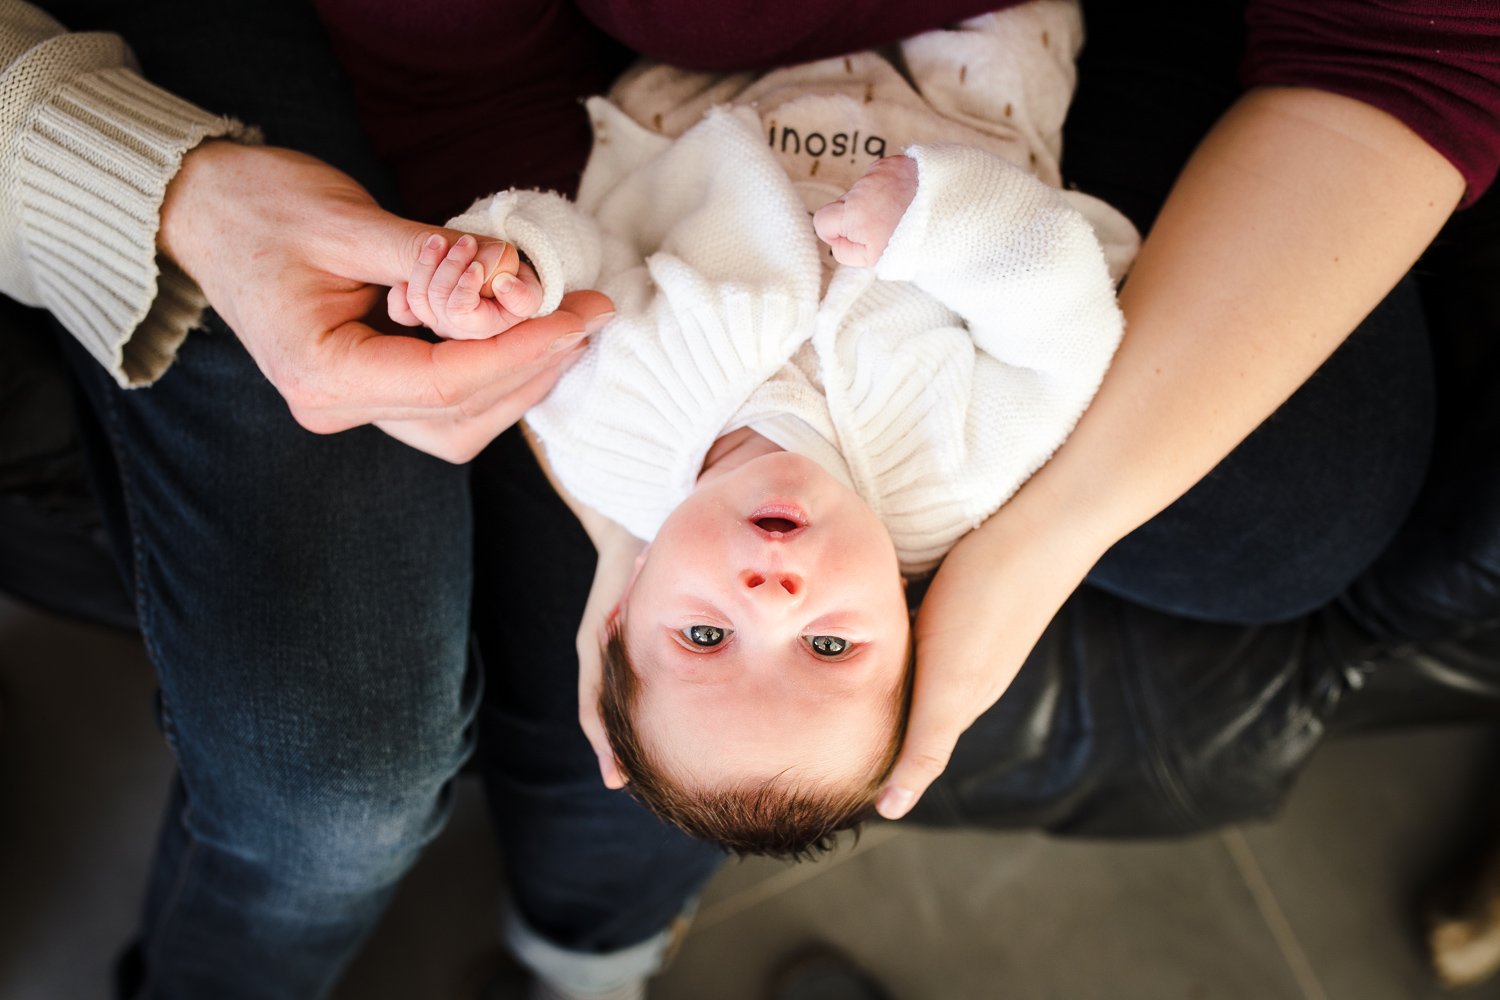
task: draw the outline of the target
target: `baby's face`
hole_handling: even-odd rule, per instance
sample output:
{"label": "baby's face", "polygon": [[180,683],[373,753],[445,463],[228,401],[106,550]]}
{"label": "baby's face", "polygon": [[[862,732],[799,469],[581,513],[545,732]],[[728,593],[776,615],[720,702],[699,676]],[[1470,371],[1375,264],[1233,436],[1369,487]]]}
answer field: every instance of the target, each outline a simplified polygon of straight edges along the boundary
{"label": "baby's face", "polygon": [[882,523],[862,500],[812,461],[781,451],[756,459],[701,485],[664,523],[622,606],[626,644],[641,680],[636,727],[665,765],[707,786],[784,774],[813,782],[864,777],[890,738],[896,706],[894,696],[907,660],[909,621],[894,547]]}

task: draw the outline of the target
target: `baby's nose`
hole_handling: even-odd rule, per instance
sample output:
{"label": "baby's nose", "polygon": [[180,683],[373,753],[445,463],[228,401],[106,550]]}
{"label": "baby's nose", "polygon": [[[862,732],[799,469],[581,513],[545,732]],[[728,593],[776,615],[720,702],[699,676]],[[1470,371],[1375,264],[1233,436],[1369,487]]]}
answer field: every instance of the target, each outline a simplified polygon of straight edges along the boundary
{"label": "baby's nose", "polygon": [[799,574],[785,571],[779,571],[764,573],[752,570],[747,570],[741,573],[741,583],[746,589],[757,591],[758,596],[780,598],[799,598],[803,592],[803,581]]}

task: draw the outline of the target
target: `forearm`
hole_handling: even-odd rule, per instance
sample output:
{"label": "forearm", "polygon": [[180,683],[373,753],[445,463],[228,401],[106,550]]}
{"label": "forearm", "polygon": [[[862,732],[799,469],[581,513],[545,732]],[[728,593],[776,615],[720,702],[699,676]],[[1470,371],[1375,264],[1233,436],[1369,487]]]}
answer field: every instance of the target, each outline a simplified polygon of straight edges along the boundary
{"label": "forearm", "polygon": [[1281,89],[1252,92],[1239,101],[1194,153],[1145,243],[1119,300],[1127,321],[1126,337],[1094,402],[1058,454],[982,529],[979,544],[1007,545],[1016,525],[1055,524],[1080,561],[1090,561],[1190,488],[1303,383],[1408,270],[1448,217],[1464,190],[1461,176],[1445,159],[1393,117],[1359,102],[1316,91]]}
{"label": "forearm", "polygon": [[122,384],[148,383],[165,369],[178,342],[203,310],[202,296],[180,273],[161,268],[154,249],[159,205],[184,153],[206,137],[240,131],[235,123],[206,113],[155,88],[135,74],[130,54],[118,37],[100,34],[72,35],[28,4],[0,0],[0,72],[6,80],[0,111],[0,292],[51,311]]}

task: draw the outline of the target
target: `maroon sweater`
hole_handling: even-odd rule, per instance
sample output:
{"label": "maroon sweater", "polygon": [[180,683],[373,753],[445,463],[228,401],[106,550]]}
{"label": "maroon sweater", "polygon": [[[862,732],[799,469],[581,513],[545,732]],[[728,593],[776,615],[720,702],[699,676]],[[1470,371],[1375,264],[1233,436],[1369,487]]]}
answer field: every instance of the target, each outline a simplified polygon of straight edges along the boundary
{"label": "maroon sweater", "polygon": [[[1009,4],[1004,0],[763,0],[546,0],[449,0],[441,4],[378,0],[315,0],[353,84],[375,147],[397,170],[408,214],[435,222],[457,213],[473,198],[504,186],[534,186],[571,191],[587,152],[590,135],[578,100],[605,89],[636,52],[687,68],[728,71],[784,65],[878,46]],[[1500,21],[1490,0],[1249,0],[1247,45],[1241,72],[1243,84],[1307,85],[1357,98],[1397,116],[1452,162],[1467,180],[1466,206],[1493,182],[1500,162]]]}

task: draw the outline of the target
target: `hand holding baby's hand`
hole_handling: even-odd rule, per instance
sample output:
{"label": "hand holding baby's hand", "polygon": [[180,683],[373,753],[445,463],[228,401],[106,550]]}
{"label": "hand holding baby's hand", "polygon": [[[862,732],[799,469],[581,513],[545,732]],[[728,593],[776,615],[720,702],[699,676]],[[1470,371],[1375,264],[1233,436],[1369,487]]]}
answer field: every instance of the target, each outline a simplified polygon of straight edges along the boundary
{"label": "hand holding baby's hand", "polygon": [[842,264],[857,266],[872,266],[878,261],[916,192],[918,179],[916,162],[908,157],[900,155],[878,159],[841,199],[823,207],[814,216],[814,227],[818,236],[832,248],[835,259]]}
{"label": "hand holding baby's hand", "polygon": [[543,299],[540,282],[529,264],[522,262],[514,245],[498,240],[481,240],[466,234],[449,246],[443,235],[433,234],[423,246],[407,282],[392,287],[388,297],[388,311],[392,320],[406,326],[425,326],[444,338],[477,340],[493,337],[535,314]]}

